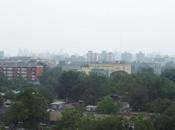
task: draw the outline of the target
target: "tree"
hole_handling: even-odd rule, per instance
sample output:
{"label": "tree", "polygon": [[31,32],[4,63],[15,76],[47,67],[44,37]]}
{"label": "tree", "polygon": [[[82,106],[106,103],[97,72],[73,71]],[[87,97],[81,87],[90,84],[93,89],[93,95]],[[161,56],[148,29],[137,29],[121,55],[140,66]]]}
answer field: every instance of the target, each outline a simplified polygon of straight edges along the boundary
{"label": "tree", "polygon": [[47,105],[48,107],[47,100],[43,96],[39,94],[39,92],[31,88],[28,88],[21,92],[17,98],[17,99],[13,105],[12,105],[7,114],[9,122],[14,124],[18,125],[19,122],[21,122],[24,128],[32,128],[36,129],[39,127],[39,123],[44,120],[47,119]]}
{"label": "tree", "polygon": [[65,98],[71,98],[71,96],[72,88],[76,85],[80,83],[80,73],[78,72],[73,71],[69,71],[67,72],[63,72],[60,77],[59,82],[60,83],[57,88],[58,94],[60,97]]}
{"label": "tree", "polygon": [[62,117],[61,119],[57,125],[56,128],[62,130],[76,130],[78,127],[82,117],[83,117],[83,115],[81,111],[74,109],[67,109],[62,113]]}
{"label": "tree", "polygon": [[175,69],[175,62],[169,61],[171,62],[168,62],[164,65],[162,69],[164,70],[162,71],[169,69]]}
{"label": "tree", "polygon": [[162,76],[163,76],[174,82],[175,82],[175,68],[171,69],[166,69],[162,72]]}
{"label": "tree", "polygon": [[3,104],[3,98],[0,94],[0,108]]}
{"label": "tree", "polygon": [[173,102],[162,114],[155,117],[154,120],[154,125],[156,129],[157,130],[174,130],[175,126],[175,105]]}
{"label": "tree", "polygon": [[119,72],[114,72],[110,75],[110,79],[111,83],[115,84],[116,83],[117,83],[122,80],[122,79],[127,77],[129,75],[127,73],[122,71],[117,71]]}
{"label": "tree", "polygon": [[168,115],[169,116],[175,116],[175,103],[173,103],[165,110],[164,114]]}
{"label": "tree", "polygon": [[119,109],[119,104],[115,102],[114,102],[112,98],[108,96],[104,97],[99,103],[98,101],[98,107],[97,105],[98,110],[100,113],[109,114],[116,113]]}
{"label": "tree", "polygon": [[45,86],[49,86],[56,87],[54,86],[58,85],[59,79],[62,73],[61,69],[59,67],[51,68],[47,68],[47,66],[44,70],[44,71],[42,75],[39,79],[41,84]]}
{"label": "tree", "polygon": [[147,106],[147,111],[157,113],[162,113],[171,105],[172,101],[168,99],[165,99],[159,98],[155,100],[153,100],[153,101],[148,103]]}
{"label": "tree", "polygon": [[115,116],[109,116],[111,117],[107,117],[97,121],[97,129],[95,130],[123,130],[124,129],[123,124],[123,122],[127,122],[123,119]]}
{"label": "tree", "polygon": [[133,90],[129,97],[129,103],[131,106],[133,111],[144,111],[146,103],[150,100],[149,99],[146,88],[142,87],[137,88],[136,90],[136,88]]}
{"label": "tree", "polygon": [[96,120],[94,115],[92,114],[88,115],[87,113],[87,115],[82,117],[78,127],[79,130],[97,130],[98,128],[98,120]]}
{"label": "tree", "polygon": [[99,100],[101,98],[109,94],[110,90],[110,85],[108,81],[108,78],[107,78],[103,76],[99,76],[95,74],[91,74],[87,76],[80,85],[84,89],[81,95],[81,99],[85,101],[86,104],[95,105]]}
{"label": "tree", "polygon": [[150,119],[144,119],[144,117],[142,116],[138,116],[134,118],[129,121],[133,122],[134,128],[134,130],[155,130],[154,126]]}
{"label": "tree", "polygon": [[175,116],[171,117],[167,115],[163,114],[164,115],[160,115],[156,116],[154,120],[153,119],[155,129],[158,130],[174,130],[175,126],[175,122],[174,124],[175,120],[175,117],[173,117]]}

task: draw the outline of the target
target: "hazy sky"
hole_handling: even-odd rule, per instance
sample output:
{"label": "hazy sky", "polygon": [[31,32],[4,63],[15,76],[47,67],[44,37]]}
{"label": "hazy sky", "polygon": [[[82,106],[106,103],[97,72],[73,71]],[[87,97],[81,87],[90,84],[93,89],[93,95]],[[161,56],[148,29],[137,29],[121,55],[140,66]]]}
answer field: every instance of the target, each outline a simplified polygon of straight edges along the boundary
{"label": "hazy sky", "polygon": [[171,54],[175,54],[175,0],[0,0],[0,50],[7,51],[8,54],[14,54],[20,49],[26,48],[32,51],[37,52],[47,51],[56,52],[62,50],[73,53],[83,53],[89,50],[99,51],[103,50],[118,51],[130,51],[134,52],[138,51],[151,52],[151,51]]}

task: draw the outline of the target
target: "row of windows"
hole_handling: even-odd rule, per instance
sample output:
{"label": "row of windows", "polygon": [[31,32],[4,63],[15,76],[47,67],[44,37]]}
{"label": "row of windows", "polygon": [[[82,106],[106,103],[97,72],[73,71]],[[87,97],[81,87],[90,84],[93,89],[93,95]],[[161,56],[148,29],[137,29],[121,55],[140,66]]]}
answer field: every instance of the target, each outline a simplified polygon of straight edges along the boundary
{"label": "row of windows", "polygon": [[[17,79],[19,77],[25,78],[23,79],[28,80],[36,80],[36,77],[35,76],[33,77],[34,76],[30,77],[25,76],[27,75],[23,75],[21,76],[16,76]],[[7,75],[7,78],[10,80],[14,79],[15,77],[14,77],[11,75]]]}
{"label": "row of windows", "polygon": [[2,72],[7,73],[16,73],[14,72],[19,73],[37,73],[34,71],[7,71],[5,70]]}
{"label": "row of windows", "polygon": [[4,68],[6,67],[0,69],[5,70],[9,70],[10,71],[14,70],[18,70],[21,71],[19,70],[26,71],[28,70],[29,71],[33,70],[34,72],[36,70],[36,68]]}

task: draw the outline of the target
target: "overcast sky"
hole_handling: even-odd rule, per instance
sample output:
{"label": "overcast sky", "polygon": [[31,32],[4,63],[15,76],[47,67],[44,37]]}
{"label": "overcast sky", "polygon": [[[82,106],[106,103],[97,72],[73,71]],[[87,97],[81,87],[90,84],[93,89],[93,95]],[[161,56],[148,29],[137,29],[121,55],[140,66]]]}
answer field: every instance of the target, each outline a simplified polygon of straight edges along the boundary
{"label": "overcast sky", "polygon": [[14,54],[20,49],[28,48],[30,51],[39,52],[45,51],[56,52],[62,50],[73,53],[84,53],[89,50],[99,51],[103,50],[114,51],[126,51],[135,52],[139,51],[150,52],[158,52],[162,53],[175,54],[175,0],[0,0],[0,50],[4,50],[9,54]]}

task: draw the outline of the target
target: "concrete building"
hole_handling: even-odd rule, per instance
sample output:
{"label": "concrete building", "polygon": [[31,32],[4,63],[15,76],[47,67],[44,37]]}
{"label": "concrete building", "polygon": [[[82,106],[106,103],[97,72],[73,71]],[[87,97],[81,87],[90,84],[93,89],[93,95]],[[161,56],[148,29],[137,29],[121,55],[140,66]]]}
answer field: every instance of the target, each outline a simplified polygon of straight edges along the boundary
{"label": "concrete building", "polygon": [[0,51],[0,59],[4,58],[4,51]]}
{"label": "concrete building", "polygon": [[50,106],[52,110],[58,111],[62,111],[65,107],[65,102],[59,101],[57,101],[52,103],[51,102]]}
{"label": "concrete building", "polygon": [[102,52],[99,57],[99,62],[102,63],[115,63],[115,55],[111,52],[102,51]]}
{"label": "concrete building", "polygon": [[133,63],[132,66],[132,73],[137,73],[141,71],[143,69],[152,69],[154,73],[159,75],[160,73],[161,75],[161,65],[158,63]]}
{"label": "concrete building", "polygon": [[13,80],[22,78],[22,79],[30,81],[38,81],[38,78],[42,75],[43,71],[43,66],[38,64],[36,61],[24,60],[25,59],[21,60],[20,60],[16,58],[12,58],[8,59],[5,59],[0,61],[0,73],[3,73],[9,80]]}
{"label": "concrete building", "polygon": [[136,54],[136,61],[139,62],[144,62],[145,60],[145,54],[141,52],[137,53]]}
{"label": "concrete building", "polygon": [[119,71],[123,71],[129,74],[131,74],[131,64],[89,64],[84,66],[79,70],[86,73],[87,74],[92,73],[90,72],[95,72],[95,73],[107,76],[110,76],[111,74],[111,73]]}
{"label": "concrete building", "polygon": [[98,56],[98,54],[93,52],[94,51],[88,51],[87,55],[86,56],[88,62],[91,63],[97,63],[98,61],[99,54]]}
{"label": "concrete building", "polygon": [[125,52],[121,54],[121,61],[124,62],[132,62],[133,58],[132,54],[128,52]]}
{"label": "concrete building", "polygon": [[88,105],[87,107],[86,105],[86,111],[91,112],[96,112],[97,110],[97,106]]}

